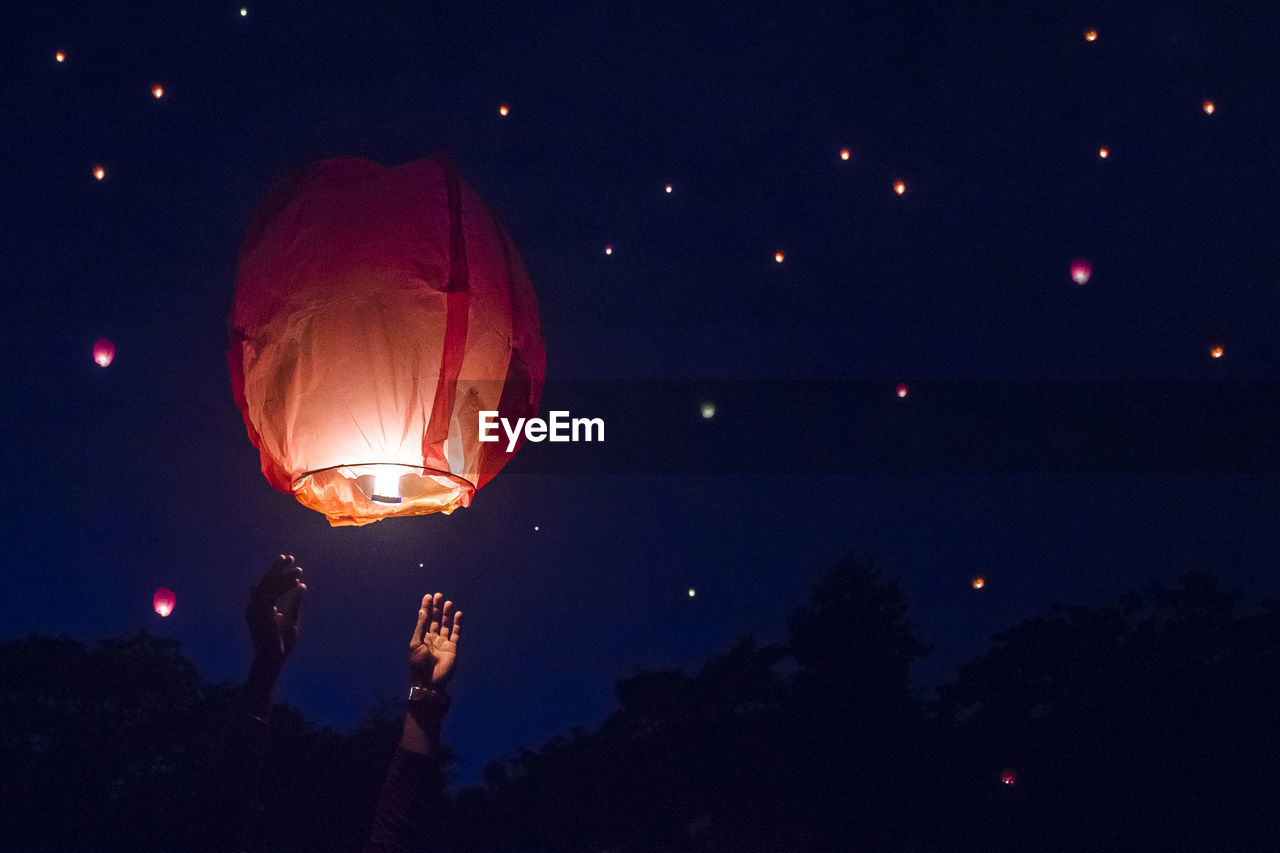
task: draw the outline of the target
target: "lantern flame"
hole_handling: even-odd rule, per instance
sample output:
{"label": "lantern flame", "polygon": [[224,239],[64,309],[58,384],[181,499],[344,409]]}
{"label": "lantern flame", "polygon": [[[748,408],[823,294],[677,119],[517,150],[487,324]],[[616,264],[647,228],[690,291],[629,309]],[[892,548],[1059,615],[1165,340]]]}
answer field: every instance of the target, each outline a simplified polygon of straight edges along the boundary
{"label": "lantern flame", "polygon": [[1109,149],[1106,147],[1101,147],[1098,152],[1100,158],[1105,159],[1109,156]]}
{"label": "lantern flame", "polygon": [[903,195],[906,189],[904,181],[895,181],[893,185],[894,192],[899,195]]}
{"label": "lantern flame", "polygon": [[1090,29],[1085,32],[1084,36],[1086,41],[1093,42],[1097,40],[1098,34],[1096,30]]}
{"label": "lantern flame", "polygon": [[98,165],[93,168],[93,174],[96,180],[101,181],[105,178],[105,170],[103,166]]}
{"label": "lantern flame", "polygon": [[1213,101],[1209,100],[1205,100],[1202,105],[1202,108],[1206,115],[1212,115],[1215,110],[1215,105]]}
{"label": "lantern flame", "polygon": [[55,61],[61,63],[65,61],[65,53],[61,51],[55,53]]}
{"label": "lantern flame", "polygon": [[401,496],[399,483],[401,472],[398,466],[383,465],[377,466],[374,475],[374,492],[372,500],[382,503],[401,503]]}
{"label": "lantern flame", "polygon": [[850,159],[851,153],[848,148],[843,148],[840,152],[840,159],[846,161]]}
{"label": "lantern flame", "polygon": [[163,87],[157,84],[151,88],[151,92],[154,98],[157,99],[161,99],[164,93]]}
{"label": "lantern flame", "polygon": [[985,585],[985,579],[981,576],[977,576],[972,579],[972,586],[975,590],[982,589]]}
{"label": "lantern flame", "polygon": [[905,384],[899,384],[896,389],[896,393],[899,398],[905,398],[908,394],[908,386]]}
{"label": "lantern flame", "polygon": [[1224,348],[1218,344],[1210,348],[1210,356],[1214,359],[1220,359],[1224,354]]}
{"label": "lantern flame", "polygon": [[507,104],[501,104],[499,107],[499,114],[504,117],[509,115],[509,108]]}

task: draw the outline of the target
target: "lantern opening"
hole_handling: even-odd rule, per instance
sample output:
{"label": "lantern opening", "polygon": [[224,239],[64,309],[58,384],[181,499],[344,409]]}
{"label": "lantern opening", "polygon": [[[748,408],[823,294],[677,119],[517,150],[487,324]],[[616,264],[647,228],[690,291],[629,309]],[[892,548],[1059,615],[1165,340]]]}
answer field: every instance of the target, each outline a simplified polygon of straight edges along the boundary
{"label": "lantern opening", "polygon": [[398,504],[402,501],[399,486],[400,471],[390,466],[382,466],[374,475],[374,489],[370,499],[380,503]]}

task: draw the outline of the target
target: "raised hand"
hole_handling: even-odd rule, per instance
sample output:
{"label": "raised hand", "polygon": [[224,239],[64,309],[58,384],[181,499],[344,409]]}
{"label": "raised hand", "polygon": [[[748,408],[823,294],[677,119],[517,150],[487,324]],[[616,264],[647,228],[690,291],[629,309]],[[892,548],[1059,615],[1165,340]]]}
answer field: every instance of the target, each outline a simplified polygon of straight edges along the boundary
{"label": "raised hand", "polygon": [[301,605],[306,586],[302,581],[302,568],[296,565],[293,555],[279,555],[269,567],[259,583],[250,588],[250,599],[245,611],[245,618],[253,641],[255,660],[278,667],[296,646]]}
{"label": "raised hand", "polygon": [[454,672],[462,611],[453,612],[453,601],[442,601],[443,595],[439,592],[423,596],[410,645],[410,672],[412,681],[416,684],[444,690]]}

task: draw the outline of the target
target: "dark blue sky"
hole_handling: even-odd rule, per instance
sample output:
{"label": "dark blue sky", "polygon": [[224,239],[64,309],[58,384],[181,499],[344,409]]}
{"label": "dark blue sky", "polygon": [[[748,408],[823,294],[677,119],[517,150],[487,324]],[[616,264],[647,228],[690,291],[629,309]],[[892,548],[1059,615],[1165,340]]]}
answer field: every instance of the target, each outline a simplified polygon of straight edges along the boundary
{"label": "dark blue sky", "polygon": [[[607,713],[613,681],[640,666],[695,666],[743,632],[774,640],[816,576],[846,552],[869,555],[903,586],[933,651],[917,677],[931,686],[984,647],[989,633],[1057,602],[1094,601],[1196,568],[1258,593],[1276,593],[1278,469],[1205,477],[1188,461],[1069,477],[1036,467],[965,474],[913,447],[905,476],[838,462],[866,434],[805,412],[726,407],[705,425],[687,384],[671,383],[670,407],[613,428],[670,433],[724,428],[721,452],[757,453],[761,442],[807,441],[835,460],[825,476],[765,463],[755,472],[685,474],[638,459],[594,465],[587,446],[562,475],[535,444],[460,512],[341,530],[267,486],[231,396],[224,354],[237,251],[255,203],[289,169],[326,156],[362,156],[392,165],[446,150],[514,236],[541,302],[550,379],[627,380],[748,380],[776,390],[787,380],[884,382],[886,407],[898,382],[965,382],[973,397],[962,441],[982,442],[985,393],[1006,380],[1129,381],[1181,401],[1188,386],[1249,380],[1265,389],[1280,376],[1275,246],[1280,128],[1274,6],[1263,3],[1167,3],[1120,15],[1113,4],[816,4],[570,5],[558,9],[378,2],[235,4],[34,4],[10,10],[0,42],[4,76],[0,276],[6,332],[2,636],[65,632],[90,640],[140,628],[180,639],[206,678],[240,678],[249,661],[239,614],[245,590],[275,552],[293,552],[309,576],[302,637],[280,696],[320,721],[346,727],[375,699],[402,693],[405,645],[420,594],[441,588],[468,613],[448,731],[469,781],[489,759]],[[177,610],[163,621],[149,607],[156,585],[176,590]],[[89,360],[94,339],[115,341],[117,360],[104,371]],[[1073,257],[1091,258],[1094,278],[1080,288],[1067,275]],[[908,400],[916,424],[941,416],[915,391]],[[1208,413],[1229,428],[1236,411]]]}

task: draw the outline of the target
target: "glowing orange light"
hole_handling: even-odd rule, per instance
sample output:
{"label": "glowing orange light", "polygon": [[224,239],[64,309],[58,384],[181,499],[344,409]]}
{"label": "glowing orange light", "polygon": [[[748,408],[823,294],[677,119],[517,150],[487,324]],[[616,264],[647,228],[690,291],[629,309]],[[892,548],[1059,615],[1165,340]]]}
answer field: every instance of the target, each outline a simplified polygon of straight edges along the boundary
{"label": "glowing orange light", "polygon": [[906,187],[904,182],[900,181],[895,181],[893,185],[894,191],[899,195],[904,195]]}
{"label": "glowing orange light", "polygon": [[985,585],[985,580],[982,576],[978,576],[973,578],[971,583],[974,590],[982,589]]}
{"label": "glowing orange light", "polygon": [[908,388],[906,384],[899,384],[896,388],[896,393],[899,398],[905,398],[908,393]]}
{"label": "glowing orange light", "polygon": [[1000,777],[1002,784],[1009,786],[1015,785],[1017,781],[1017,773],[1015,769],[1011,768],[1006,768],[1001,771],[1001,777]]}
{"label": "glowing orange light", "polygon": [[784,262],[785,257],[784,253],[780,251],[775,253],[775,262],[780,264]]}
{"label": "glowing orange light", "polygon": [[159,587],[155,592],[153,599],[153,606],[156,613],[163,617],[167,617],[173,610],[176,603],[176,596],[172,591],[163,587]]}
{"label": "glowing orange light", "polygon": [[1099,158],[1106,159],[1109,155],[1109,149],[1106,147],[1101,147],[1098,152]]}
{"label": "glowing orange light", "polygon": [[509,113],[509,108],[507,104],[501,104],[498,110],[500,115],[506,117]]}
{"label": "glowing orange light", "polygon": [[1212,115],[1215,110],[1215,106],[1213,101],[1209,100],[1205,100],[1202,105],[1203,111],[1208,115]]}
{"label": "glowing orange light", "polygon": [[101,181],[105,178],[105,170],[102,166],[98,165],[93,168],[93,174],[96,180]]}
{"label": "glowing orange light", "polygon": [[673,187],[670,183],[665,186],[665,192],[669,194],[673,192]]}
{"label": "glowing orange light", "polygon": [[843,148],[840,152],[840,158],[846,161],[850,159],[851,153],[848,148]]}
{"label": "glowing orange light", "polygon": [[65,61],[65,53],[62,51],[57,51],[55,54],[55,61],[61,63]]}
{"label": "glowing orange light", "polygon": [[163,88],[158,83],[151,88],[151,92],[154,98],[159,99],[163,96],[164,92]]}
{"label": "glowing orange light", "polygon": [[1224,354],[1224,348],[1218,344],[1210,348],[1209,353],[1212,359],[1220,359]]}
{"label": "glowing orange light", "polygon": [[611,255],[613,252],[612,246],[606,246],[603,252],[607,255]]}
{"label": "glowing orange light", "polygon": [[1098,34],[1096,30],[1090,29],[1085,31],[1084,36],[1085,40],[1089,42],[1093,42],[1097,40]]}
{"label": "glowing orange light", "polygon": [[93,347],[93,360],[100,366],[106,368],[112,361],[115,354],[115,346],[111,340],[104,338],[96,340]]}

